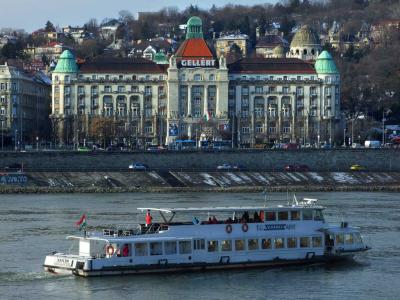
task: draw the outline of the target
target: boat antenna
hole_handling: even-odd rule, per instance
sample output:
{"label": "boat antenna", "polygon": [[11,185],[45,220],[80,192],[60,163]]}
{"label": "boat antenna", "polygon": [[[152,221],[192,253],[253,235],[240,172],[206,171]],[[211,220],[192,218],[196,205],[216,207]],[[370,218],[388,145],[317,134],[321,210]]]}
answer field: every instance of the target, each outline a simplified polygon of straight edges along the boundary
{"label": "boat antenna", "polygon": [[267,199],[267,192],[265,188],[263,192],[264,198],[264,209],[266,207]]}
{"label": "boat antenna", "polygon": [[298,201],[296,196],[294,192],[293,195],[293,200],[292,205],[298,205]]}
{"label": "boat antenna", "polygon": [[286,193],[287,198],[286,196],[287,203],[289,206],[289,199],[288,190],[288,186],[287,188],[287,195]]}

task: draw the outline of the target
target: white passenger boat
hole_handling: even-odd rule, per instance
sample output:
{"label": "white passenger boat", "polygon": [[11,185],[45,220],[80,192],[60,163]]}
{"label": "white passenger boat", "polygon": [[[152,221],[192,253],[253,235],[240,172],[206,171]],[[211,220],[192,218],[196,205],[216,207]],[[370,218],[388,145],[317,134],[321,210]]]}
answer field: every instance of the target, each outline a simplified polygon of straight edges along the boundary
{"label": "white passenger boat", "polygon": [[121,226],[105,229],[99,232],[88,232],[83,236],[69,236],[68,239],[78,241],[79,248],[76,254],[70,254],[55,252],[46,256],[44,266],[47,271],[58,274],[73,274],[79,276],[94,276],[204,270],[264,267],[320,263],[348,258],[371,248],[363,243],[359,230],[343,222],[335,226],[327,224],[324,219],[322,206],[317,205],[315,199],[305,199],[289,205],[250,207],[173,208],[169,209],[159,208],[138,208],[144,213],[149,212],[160,217],[160,222],[155,222],[149,225],[138,224],[129,228]]}

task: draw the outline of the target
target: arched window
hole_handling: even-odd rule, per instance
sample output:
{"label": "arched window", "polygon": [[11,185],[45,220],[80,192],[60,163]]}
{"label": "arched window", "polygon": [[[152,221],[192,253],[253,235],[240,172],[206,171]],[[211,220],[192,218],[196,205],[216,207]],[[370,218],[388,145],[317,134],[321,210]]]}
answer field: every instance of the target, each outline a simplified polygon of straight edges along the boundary
{"label": "arched window", "polygon": [[299,55],[300,54],[299,49],[296,49],[296,55]]}
{"label": "arched window", "polygon": [[54,78],[55,81],[58,81],[59,79],[60,78],[56,75]]}
{"label": "arched window", "polygon": [[304,49],[303,52],[304,55],[307,55],[307,49]]}
{"label": "arched window", "polygon": [[209,78],[210,81],[214,81],[215,79],[215,75],[214,74],[210,74],[209,77]]}
{"label": "arched window", "polygon": [[312,49],[311,52],[312,55],[315,55],[315,49]]}
{"label": "arched window", "polygon": [[137,80],[137,79],[136,75],[133,75],[132,78],[132,80]]}
{"label": "arched window", "polygon": [[195,74],[194,77],[194,81],[200,81],[201,79],[201,75],[199,74]]}

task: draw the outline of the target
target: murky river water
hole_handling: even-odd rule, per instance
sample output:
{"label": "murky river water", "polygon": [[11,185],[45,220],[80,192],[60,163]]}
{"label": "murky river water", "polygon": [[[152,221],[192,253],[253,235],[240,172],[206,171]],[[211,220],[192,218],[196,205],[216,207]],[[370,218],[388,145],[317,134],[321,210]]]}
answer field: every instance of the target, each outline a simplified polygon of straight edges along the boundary
{"label": "murky river water", "polygon": [[[135,222],[142,216],[137,214],[136,207],[178,207],[263,205],[264,197],[260,194],[214,194],[208,193],[172,194],[137,194],[29,195],[0,195],[0,299],[208,299],[400,299],[400,194],[386,193],[318,193],[298,194],[298,199],[302,196],[313,197],[320,199],[319,203],[327,208],[325,212],[327,221],[332,222],[339,222],[344,219],[361,228],[362,233],[369,236],[373,249],[367,253],[359,256],[353,262],[332,266],[292,267],[286,268],[226,271],[159,275],[124,276],[86,279],[71,277],[59,277],[44,273],[42,266],[45,255],[54,250],[67,250],[70,243],[64,239],[67,235],[77,234],[74,224],[83,211],[87,211],[89,225],[102,225]],[[286,203],[286,194],[269,194],[269,203]]]}

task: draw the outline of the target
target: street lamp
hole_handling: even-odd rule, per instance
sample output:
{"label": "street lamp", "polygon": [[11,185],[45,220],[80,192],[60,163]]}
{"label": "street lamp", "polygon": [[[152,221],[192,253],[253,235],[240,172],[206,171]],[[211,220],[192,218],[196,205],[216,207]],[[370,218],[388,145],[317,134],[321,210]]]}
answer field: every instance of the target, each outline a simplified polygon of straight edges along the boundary
{"label": "street lamp", "polygon": [[36,136],[36,149],[38,152],[38,144],[39,138],[40,137]]}
{"label": "street lamp", "polygon": [[385,110],[387,111],[383,110],[382,121],[382,146],[386,145],[385,144],[385,120],[386,122],[385,118],[385,115],[388,116],[388,114],[392,112],[390,109]]}

